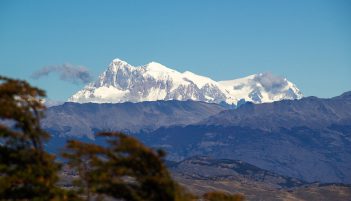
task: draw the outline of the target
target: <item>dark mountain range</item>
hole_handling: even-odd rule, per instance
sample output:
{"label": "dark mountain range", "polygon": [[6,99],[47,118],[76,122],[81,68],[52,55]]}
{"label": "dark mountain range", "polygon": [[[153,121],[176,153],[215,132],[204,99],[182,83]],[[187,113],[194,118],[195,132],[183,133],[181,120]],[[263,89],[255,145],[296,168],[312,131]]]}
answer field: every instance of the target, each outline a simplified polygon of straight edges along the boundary
{"label": "dark mountain range", "polygon": [[65,138],[60,138],[56,136],[87,136],[93,139],[93,133],[101,130],[110,131],[126,131],[140,139],[149,146],[160,147],[166,150],[169,160],[180,161],[186,158],[198,155],[206,155],[216,159],[221,158],[244,161],[260,168],[282,175],[303,180],[309,182],[336,183],[351,184],[351,91],[330,99],[322,99],[314,97],[309,97],[298,100],[286,100],[258,105],[247,103],[235,110],[224,110],[222,106],[192,101],[165,101],[134,103],[108,104],[87,104],[67,103],[63,105],[49,108],[46,118],[43,122],[43,126],[53,134],[54,139],[46,146],[50,149],[64,144]]}
{"label": "dark mountain range", "polygon": [[42,122],[43,128],[56,135],[74,137],[85,137],[94,138],[94,133],[98,131],[123,131],[128,133],[141,132],[139,131],[149,132],[161,127],[175,125],[186,125],[198,122],[210,116],[218,113],[224,109],[224,106],[202,102],[188,101],[154,101],[156,102],[126,103],[109,104],[107,103],[100,104],[94,103],[87,103],[83,104],[75,103],[65,103],[62,105],[49,107],[45,114],[46,118]]}
{"label": "dark mountain range", "polygon": [[310,97],[299,100],[277,102],[257,105],[248,103],[235,110],[224,111],[205,120],[200,123],[186,126],[173,126],[166,128],[161,128],[150,133],[141,133],[136,135],[148,145],[165,148],[170,159],[181,160],[196,155],[206,155],[216,158],[223,158],[241,160],[262,168],[284,175],[308,181],[351,183],[351,93],[347,92],[340,96],[329,99],[321,99],[314,97]]}
{"label": "dark mountain range", "polygon": [[240,109],[234,110],[226,110],[203,121],[199,124],[229,126],[238,126],[254,128],[266,130],[276,130],[282,128],[307,127],[310,128],[326,128],[334,124],[341,125],[351,125],[351,92],[347,92],[339,96],[329,99],[323,99],[312,97],[303,98],[300,100],[284,100],[271,103],[256,104],[248,103],[244,104]]}

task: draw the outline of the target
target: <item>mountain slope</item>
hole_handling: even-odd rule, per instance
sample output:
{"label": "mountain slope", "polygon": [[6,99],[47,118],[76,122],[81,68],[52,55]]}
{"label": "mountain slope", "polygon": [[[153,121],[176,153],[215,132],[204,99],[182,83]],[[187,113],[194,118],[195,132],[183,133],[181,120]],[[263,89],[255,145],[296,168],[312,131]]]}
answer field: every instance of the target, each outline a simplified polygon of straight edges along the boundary
{"label": "mountain slope", "polygon": [[103,103],[137,102],[163,100],[191,100],[215,103],[225,102],[229,104],[235,104],[242,99],[256,103],[269,102],[285,99],[300,99],[302,95],[298,88],[293,84],[285,79],[273,75],[268,73],[253,75],[243,78],[235,80],[218,82],[206,77],[197,75],[188,71],[181,73],[166,67],[161,64],[154,62],[141,66],[135,67],[119,59],[114,59],[109,66],[107,70],[102,73],[97,81],[89,84],[81,90],[68,99],[69,102],[75,102],[84,103],[88,102]]}
{"label": "mountain slope", "polygon": [[304,185],[309,183],[300,180],[276,174],[276,173],[268,171],[247,163],[243,161],[224,159],[215,159],[205,156],[195,156],[173,164],[169,166],[170,170],[173,174],[180,174],[184,177],[195,179],[212,180],[232,180],[254,185],[263,184],[267,187],[278,188],[287,188],[296,187]]}
{"label": "mountain slope", "polygon": [[339,96],[329,99],[322,99],[315,97],[309,97],[298,100],[284,100],[271,103],[257,104],[252,104],[248,103],[236,110],[226,110],[203,121],[202,124],[213,125],[230,125],[254,128],[266,130],[273,130],[281,128],[307,127],[310,128],[326,128],[332,124],[345,125],[351,125],[351,92],[347,92]]}
{"label": "mountain slope", "polygon": [[67,103],[57,106],[49,107],[45,114],[45,118],[42,122],[43,128],[54,134],[62,136],[71,136],[78,137],[87,136],[93,139],[93,133],[100,131],[123,131],[128,132],[151,131],[163,126],[178,125],[185,125],[197,122],[210,116],[218,113],[225,109],[217,104],[211,104],[202,102],[188,101],[157,101],[155,102],[129,103],[105,104],[88,103],[84,104],[74,103]]}
{"label": "mountain slope", "polygon": [[333,184],[307,183],[300,180],[284,176],[265,170],[259,168],[242,161],[223,159],[213,159],[206,157],[193,157],[177,163],[173,163],[169,168],[175,180],[192,192],[199,195],[212,191],[222,191],[232,193],[239,193],[244,195],[246,200],[255,201],[264,201],[262,200],[277,201],[289,200],[300,201],[304,200],[313,201],[328,201],[332,200],[345,201],[349,201],[351,196],[351,186],[343,184]]}
{"label": "mountain slope", "polygon": [[226,110],[199,123],[186,126],[174,126],[167,128],[161,128],[149,133],[141,133],[136,135],[148,145],[156,147],[163,147],[167,151],[169,159],[179,160],[196,155],[208,155],[214,158],[224,158],[241,160],[267,170],[273,171],[279,174],[301,179],[310,182],[318,181],[323,182],[334,182],[351,183],[351,93],[349,92],[338,97],[327,99],[321,99],[314,97],[304,98],[300,100],[284,101],[257,105],[253,104],[246,104],[235,110]]}
{"label": "mountain slope", "polygon": [[246,200],[258,201],[267,200],[271,201],[294,200],[323,201],[336,200],[349,200],[351,193],[351,186],[340,184],[329,184],[309,183],[293,178],[280,175],[251,165],[242,161],[223,159],[215,159],[203,156],[195,156],[171,165],[170,170],[173,176],[178,182],[197,195],[201,195],[207,192],[216,190],[221,191],[244,194]]}

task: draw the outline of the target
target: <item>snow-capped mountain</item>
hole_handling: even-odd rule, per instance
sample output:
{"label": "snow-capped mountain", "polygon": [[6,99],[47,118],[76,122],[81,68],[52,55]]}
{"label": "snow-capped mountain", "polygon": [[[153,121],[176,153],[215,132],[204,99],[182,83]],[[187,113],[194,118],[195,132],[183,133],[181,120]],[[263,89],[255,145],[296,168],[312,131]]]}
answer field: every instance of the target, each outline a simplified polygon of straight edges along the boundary
{"label": "snow-capped mountain", "polygon": [[299,99],[303,97],[303,96],[299,89],[292,83],[285,78],[273,75],[270,73],[261,73],[252,75],[242,78],[233,80],[223,81],[218,82],[222,89],[224,89],[229,95],[226,102],[229,103],[235,103],[235,101],[242,99],[255,103],[260,103],[277,101],[285,99]]}
{"label": "snow-capped mountain", "polygon": [[103,103],[137,102],[163,100],[190,100],[214,103],[225,102],[229,104],[235,104],[242,99],[256,103],[269,102],[285,99],[297,99],[302,98],[302,94],[297,87],[286,79],[275,76],[269,73],[262,73],[235,80],[217,82],[207,77],[201,76],[188,71],[181,73],[156,62],[152,62],[142,66],[135,67],[119,59],[114,59],[109,66],[107,70],[102,73],[97,81],[89,84],[68,99],[69,102],[75,102],[84,103],[88,102]]}

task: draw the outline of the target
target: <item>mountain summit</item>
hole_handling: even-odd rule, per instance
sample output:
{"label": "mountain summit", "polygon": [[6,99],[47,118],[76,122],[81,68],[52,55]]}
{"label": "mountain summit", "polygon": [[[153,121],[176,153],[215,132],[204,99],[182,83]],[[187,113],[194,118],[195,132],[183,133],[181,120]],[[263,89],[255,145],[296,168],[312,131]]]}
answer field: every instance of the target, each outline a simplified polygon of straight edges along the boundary
{"label": "mountain summit", "polygon": [[271,102],[286,99],[297,99],[302,98],[302,94],[297,87],[286,79],[267,73],[261,73],[238,79],[226,81],[215,81],[207,77],[201,76],[188,71],[181,73],[156,62],[151,62],[145,65],[135,67],[120,59],[114,59],[109,66],[107,70],[100,75],[98,80],[89,84],[68,99],[69,102],[75,102],[84,103],[88,102],[103,103],[137,102],[163,100],[192,100],[213,103],[225,102],[229,104],[236,104],[241,100],[250,101],[256,103]]}

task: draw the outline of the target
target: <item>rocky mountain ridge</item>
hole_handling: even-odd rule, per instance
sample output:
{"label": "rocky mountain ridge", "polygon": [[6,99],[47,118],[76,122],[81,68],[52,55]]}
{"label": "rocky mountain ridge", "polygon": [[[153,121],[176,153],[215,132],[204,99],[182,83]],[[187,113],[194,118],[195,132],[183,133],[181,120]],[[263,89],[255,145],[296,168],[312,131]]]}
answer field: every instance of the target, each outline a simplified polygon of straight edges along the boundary
{"label": "rocky mountain ridge", "polygon": [[181,73],[156,62],[151,62],[145,65],[135,67],[120,59],[114,59],[106,70],[99,76],[98,80],[89,84],[69,98],[68,102],[88,103],[86,102],[103,103],[140,102],[146,101],[169,100],[190,100],[207,102],[212,103],[219,103],[224,102],[228,104],[232,104],[237,105],[239,101],[249,101],[254,103],[258,103],[278,101],[284,99],[301,99],[303,96],[299,89],[292,83],[285,78],[275,76],[270,73],[261,73],[234,80],[224,81],[217,82],[207,77],[201,76],[188,71]]}
{"label": "rocky mountain ridge", "polygon": [[94,139],[94,133],[101,131],[122,131],[127,133],[150,132],[161,127],[166,127],[174,125],[187,125],[192,123],[196,123],[225,109],[222,105],[193,101],[154,101],[152,102],[129,103],[131,102],[113,104],[109,103],[100,104],[92,103],[87,103],[83,104],[77,103],[66,103],[57,106],[49,107],[45,114],[46,117],[41,122],[44,129],[55,135],[63,137],[86,137]]}

